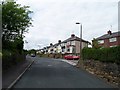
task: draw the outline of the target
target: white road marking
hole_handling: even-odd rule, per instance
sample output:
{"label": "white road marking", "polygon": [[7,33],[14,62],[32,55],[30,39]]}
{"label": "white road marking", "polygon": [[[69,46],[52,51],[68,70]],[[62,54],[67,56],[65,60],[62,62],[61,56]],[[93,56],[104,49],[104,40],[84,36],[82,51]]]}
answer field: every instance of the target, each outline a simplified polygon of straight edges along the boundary
{"label": "white road marking", "polygon": [[53,65],[49,65],[47,66],[51,66]]}
{"label": "white road marking", "polygon": [[59,59],[55,59],[53,60],[58,60],[66,62],[74,66],[77,65],[78,61],[76,60],[77,61],[71,60]]}

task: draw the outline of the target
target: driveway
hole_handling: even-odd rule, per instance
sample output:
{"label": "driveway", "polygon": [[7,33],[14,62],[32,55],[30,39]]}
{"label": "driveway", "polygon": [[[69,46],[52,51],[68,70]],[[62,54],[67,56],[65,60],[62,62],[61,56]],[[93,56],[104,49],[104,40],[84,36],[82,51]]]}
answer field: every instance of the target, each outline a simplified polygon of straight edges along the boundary
{"label": "driveway", "polygon": [[113,88],[103,80],[99,78],[98,78],[91,74],[81,69],[79,69],[61,60],[52,59],[46,58],[32,57],[34,58],[31,58],[35,60],[31,67],[28,70],[23,76],[16,84],[13,88]]}

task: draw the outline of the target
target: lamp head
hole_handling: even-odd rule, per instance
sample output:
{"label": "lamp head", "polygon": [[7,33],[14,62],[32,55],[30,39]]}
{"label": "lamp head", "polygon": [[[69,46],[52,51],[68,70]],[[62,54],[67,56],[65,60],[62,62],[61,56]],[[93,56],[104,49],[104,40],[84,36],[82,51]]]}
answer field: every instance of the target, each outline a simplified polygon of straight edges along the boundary
{"label": "lamp head", "polygon": [[76,24],[81,24],[78,22],[76,22]]}

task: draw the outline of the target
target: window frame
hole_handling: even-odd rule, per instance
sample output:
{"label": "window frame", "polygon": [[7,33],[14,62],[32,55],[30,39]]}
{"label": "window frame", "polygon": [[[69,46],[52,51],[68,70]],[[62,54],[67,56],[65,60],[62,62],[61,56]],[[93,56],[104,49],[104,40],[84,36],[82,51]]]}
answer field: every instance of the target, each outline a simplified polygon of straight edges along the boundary
{"label": "window frame", "polygon": [[115,37],[111,38],[109,38],[109,42],[116,42],[117,40],[117,38]]}
{"label": "window frame", "polygon": [[98,44],[103,44],[104,42],[104,40],[98,40]]}

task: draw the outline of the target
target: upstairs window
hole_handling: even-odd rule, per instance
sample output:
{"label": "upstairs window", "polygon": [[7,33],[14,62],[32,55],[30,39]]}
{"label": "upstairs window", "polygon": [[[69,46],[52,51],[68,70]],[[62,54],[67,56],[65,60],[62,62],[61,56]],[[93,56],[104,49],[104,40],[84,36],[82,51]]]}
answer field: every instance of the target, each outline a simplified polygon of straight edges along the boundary
{"label": "upstairs window", "polygon": [[104,40],[98,40],[99,45],[100,44],[103,44],[104,42]]}
{"label": "upstairs window", "polygon": [[118,40],[115,38],[111,38],[110,37],[109,42],[114,42]]}
{"label": "upstairs window", "polygon": [[75,45],[75,41],[73,41],[72,40],[71,45]]}
{"label": "upstairs window", "polygon": [[67,41],[67,45],[70,45],[71,44],[70,40],[68,43]]}

